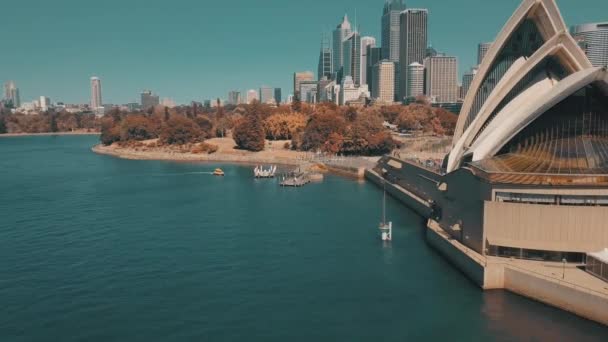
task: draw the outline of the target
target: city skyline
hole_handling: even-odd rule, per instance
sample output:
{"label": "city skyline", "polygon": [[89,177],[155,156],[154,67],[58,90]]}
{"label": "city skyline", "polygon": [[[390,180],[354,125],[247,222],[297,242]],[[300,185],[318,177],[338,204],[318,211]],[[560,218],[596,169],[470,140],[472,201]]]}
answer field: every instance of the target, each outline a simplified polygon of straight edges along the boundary
{"label": "city skyline", "polygon": [[[22,21],[33,22],[32,26],[18,30],[7,39],[8,49],[0,66],[0,82],[15,81],[19,88],[22,102],[47,96],[54,100],[69,103],[88,103],[90,99],[89,78],[95,75],[104,81],[104,102],[117,104],[136,102],[142,89],[153,89],[162,96],[174,98],[179,103],[215,98],[225,98],[230,89],[256,89],[265,83],[289,90],[294,70],[317,70],[319,41],[322,34],[329,34],[346,12],[352,25],[357,25],[362,36],[371,36],[380,41],[381,19],[384,1],[337,1],[323,5],[324,11],[273,1],[263,11],[244,1],[236,0],[231,7],[224,4],[207,5],[188,0],[142,8],[132,5],[119,5],[126,10],[117,14],[118,2],[112,0],[96,4],[91,11],[80,2],[65,0],[50,3],[37,0],[6,3],[4,9],[13,14],[0,23],[1,28],[23,27]],[[521,2],[516,0],[490,4],[467,0],[462,1],[461,6],[454,8],[438,0],[406,1],[408,8],[429,8],[429,44],[440,51],[458,57],[460,74],[476,64],[478,43],[492,40],[508,16]],[[568,26],[606,20],[608,2],[589,0],[584,7],[562,0],[559,4]],[[242,23],[231,28],[218,19],[230,13],[242,19]],[[460,19],[470,15],[479,16],[478,26],[459,25]],[[112,18],[113,25],[84,25],[93,19],[102,23]],[[154,26],[160,20],[167,21],[169,30]],[[244,48],[248,53],[248,60],[239,60]],[[268,38],[263,41],[250,39],[261,34]],[[35,12],[21,10],[30,6],[40,8]],[[131,12],[136,9],[143,12],[134,17]],[[269,59],[268,49],[277,49]],[[231,73],[224,73],[226,64],[230,66]],[[91,48],[91,39],[100,49]],[[181,19],[174,23],[172,15]],[[218,14],[201,15],[210,11]],[[252,32],[242,31],[245,26]],[[232,44],[219,44],[229,40]]]}

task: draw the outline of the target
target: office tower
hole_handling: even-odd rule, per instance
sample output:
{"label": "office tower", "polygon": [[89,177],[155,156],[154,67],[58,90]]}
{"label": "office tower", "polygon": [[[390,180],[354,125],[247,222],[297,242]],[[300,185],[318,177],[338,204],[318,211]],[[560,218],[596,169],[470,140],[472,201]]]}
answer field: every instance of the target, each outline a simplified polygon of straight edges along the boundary
{"label": "office tower", "polygon": [[356,85],[361,85],[361,39],[361,35],[357,32],[353,32],[343,43],[343,52],[342,75],[343,77],[347,76],[351,76]]}
{"label": "office tower", "polygon": [[318,82],[313,80],[309,81],[302,81],[300,84],[300,89],[299,93],[300,95],[300,99],[302,102],[313,103],[317,103],[318,89]]}
{"label": "office tower", "polygon": [[318,78],[320,81],[324,77],[331,78],[333,73],[333,68],[332,51],[329,39],[324,36],[322,39],[320,52],[318,66]]}
{"label": "office tower", "polygon": [[572,34],[586,54],[593,66],[600,67],[608,66],[608,22],[601,23],[592,23],[574,26],[572,29]]}
{"label": "office tower", "polygon": [[[382,60],[382,47],[375,47],[367,46],[366,59],[367,59],[366,64],[368,84],[371,93],[373,90],[373,82],[370,80],[373,80],[373,74],[374,70],[373,68],[378,62]],[[395,67],[396,69],[396,64]]]}
{"label": "office tower", "polygon": [[304,72],[298,72],[294,73],[294,96],[300,98],[300,92],[299,94],[300,88],[300,83],[304,81],[312,81],[314,80],[314,76],[312,72],[308,71]]}
{"label": "office tower", "polygon": [[235,106],[240,104],[241,102],[241,92],[239,91],[230,91],[228,94],[228,104],[235,105]]}
{"label": "office tower", "polygon": [[426,86],[425,92],[426,96],[430,97],[432,102],[437,103],[450,103],[458,101],[458,84],[457,77],[458,73],[457,68],[457,57],[439,55],[438,56],[425,58],[424,62]]}
{"label": "office tower", "polygon": [[424,91],[425,69],[423,65],[419,63],[415,62],[408,66],[407,77],[408,77],[407,81],[406,98],[411,99],[424,95]]}
{"label": "office tower", "polygon": [[341,77],[342,73],[343,63],[344,60],[343,45],[344,40],[350,36],[352,32],[352,28],[347,16],[345,15],[341,24],[340,23],[333,32],[333,73],[335,78]]}
{"label": "office tower", "polygon": [[276,102],[274,98],[274,88],[265,86],[261,86],[259,90],[259,98],[261,103],[267,104],[271,104],[276,103]]}
{"label": "office tower", "polygon": [[91,85],[91,97],[90,104],[92,109],[96,109],[101,107],[103,106],[102,99],[102,95],[101,80],[97,77],[91,77],[90,81]]}
{"label": "office tower", "polygon": [[492,44],[492,42],[489,42],[485,43],[480,43],[478,46],[478,65],[480,65],[486,55]]}
{"label": "office tower", "polygon": [[372,98],[381,103],[392,103],[394,100],[394,91],[395,63],[388,60],[383,60],[375,64],[374,68],[372,85],[373,83]]}
{"label": "office tower", "polygon": [[152,94],[152,92],[148,90],[141,92],[141,101],[142,109],[145,110],[158,106],[160,102],[159,100],[159,96],[157,95]]}
{"label": "office tower", "polygon": [[361,54],[360,63],[361,84],[367,84],[371,83],[371,76],[372,75],[368,76],[367,68],[368,50],[376,46],[376,39],[373,37],[366,36],[361,38],[361,45],[360,50]]}
{"label": "office tower", "polygon": [[400,52],[400,13],[406,9],[406,6],[403,2],[403,0],[392,0],[385,2],[381,23],[381,37],[382,59],[386,59],[398,63],[400,60],[399,56]]}
{"label": "office tower", "polygon": [[460,97],[463,99],[465,98],[471,85],[475,75],[476,75],[478,69],[476,68],[472,68],[464,74],[462,84]]}
{"label": "office tower", "polygon": [[407,68],[413,63],[418,63],[422,64],[426,54],[428,45],[427,40],[428,14],[428,10],[424,9],[407,9],[401,13],[400,40],[399,84],[399,101],[406,97],[407,83]]}
{"label": "office tower", "polygon": [[348,105],[354,102],[361,102],[366,99],[370,97],[370,94],[367,85],[357,86],[351,76],[345,76],[339,89],[339,105]]}
{"label": "office tower", "polygon": [[280,88],[275,88],[274,91],[274,98],[277,104],[278,105],[282,103],[282,89]]}
{"label": "office tower", "polygon": [[39,108],[43,111],[48,111],[51,106],[51,101],[49,97],[45,96],[40,96],[39,103]]}
{"label": "office tower", "polygon": [[247,103],[250,104],[254,101],[259,101],[258,92],[258,91],[252,89],[247,92]]}
{"label": "office tower", "polygon": [[19,88],[17,88],[15,83],[14,81],[10,81],[6,83],[5,84],[5,89],[4,99],[8,102],[15,108],[19,108],[21,105],[20,99]]}

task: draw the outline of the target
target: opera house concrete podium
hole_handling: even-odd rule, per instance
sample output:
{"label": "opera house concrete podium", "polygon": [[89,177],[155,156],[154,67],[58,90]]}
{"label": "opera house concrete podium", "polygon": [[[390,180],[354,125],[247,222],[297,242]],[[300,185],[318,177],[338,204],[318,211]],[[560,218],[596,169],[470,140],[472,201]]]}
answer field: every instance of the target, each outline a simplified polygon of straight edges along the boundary
{"label": "opera house concrete podium", "polygon": [[[525,0],[500,32],[480,66],[464,102],[454,137],[452,150],[445,159],[441,171],[432,170],[412,161],[384,157],[368,176],[373,181],[390,183],[392,194],[429,219],[427,240],[485,289],[506,288],[608,324],[608,283],[581,270],[588,254],[608,249],[608,71],[604,68],[594,68],[570,34],[554,0]],[[541,268],[554,262],[564,266],[564,279],[557,283]],[[544,288],[552,288],[551,293],[537,292]],[[571,288],[578,287],[589,291],[576,292]]]}

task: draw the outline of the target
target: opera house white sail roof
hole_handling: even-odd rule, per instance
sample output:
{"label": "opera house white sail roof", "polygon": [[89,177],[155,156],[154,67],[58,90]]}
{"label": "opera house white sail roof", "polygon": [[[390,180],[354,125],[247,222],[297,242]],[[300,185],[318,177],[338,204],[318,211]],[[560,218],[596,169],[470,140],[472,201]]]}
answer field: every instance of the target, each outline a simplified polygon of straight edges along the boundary
{"label": "opera house white sail roof", "polygon": [[554,0],[525,0],[506,24],[489,50],[474,79],[464,103],[456,129],[452,150],[447,161],[447,173],[452,172],[469,163],[510,172],[570,174],[608,174],[608,72],[603,68],[593,68],[587,57],[570,35]]}

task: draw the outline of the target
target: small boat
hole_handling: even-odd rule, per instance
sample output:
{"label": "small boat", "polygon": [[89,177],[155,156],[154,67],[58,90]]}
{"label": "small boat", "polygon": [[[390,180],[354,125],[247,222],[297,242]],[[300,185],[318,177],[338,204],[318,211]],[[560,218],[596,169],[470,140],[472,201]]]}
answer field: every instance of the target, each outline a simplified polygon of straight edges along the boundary
{"label": "small boat", "polygon": [[216,176],[225,176],[225,174],[223,170],[219,168],[218,168],[214,170],[213,175]]}
{"label": "small boat", "polygon": [[274,178],[276,173],[277,167],[275,166],[270,166],[269,169],[264,169],[264,167],[262,166],[256,166],[254,169],[254,174],[255,178]]}
{"label": "small boat", "polygon": [[386,219],[386,189],[384,181],[383,184],[384,189],[383,200],[382,217],[382,221],[379,225],[379,229],[381,234],[381,237],[382,241],[392,241],[392,222],[387,222]]}

